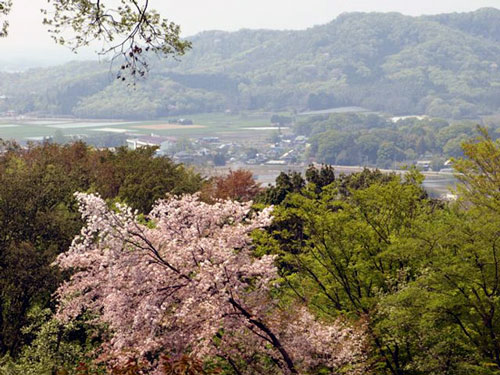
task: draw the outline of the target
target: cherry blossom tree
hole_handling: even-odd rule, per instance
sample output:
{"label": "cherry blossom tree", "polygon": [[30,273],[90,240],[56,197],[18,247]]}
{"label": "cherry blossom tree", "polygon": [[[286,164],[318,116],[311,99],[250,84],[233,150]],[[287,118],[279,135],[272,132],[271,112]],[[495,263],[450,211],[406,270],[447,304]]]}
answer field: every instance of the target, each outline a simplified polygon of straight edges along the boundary
{"label": "cherry blossom tree", "polygon": [[329,324],[316,320],[305,307],[285,306],[275,296],[279,286],[275,281],[278,277],[273,256],[253,257],[249,232],[268,225],[272,221],[271,208],[250,216],[250,203],[219,201],[212,205],[199,201],[197,196],[186,196],[159,201],[147,218],[141,217],[123,204],[110,209],[99,196],[77,193],[77,197],[86,225],[67,252],[60,255],[56,263],[62,268],[75,271],[70,280],[60,287],[57,293],[60,305],[57,317],[64,322],[71,321],[85,312],[93,312],[96,323],[103,323],[111,330],[110,338],[102,345],[100,359],[113,369],[136,360],[146,373],[163,374],[167,360],[188,355],[197,361],[212,358],[223,360],[238,374],[262,373],[262,358],[267,358],[267,373],[291,374],[306,373],[319,366],[335,369],[348,365],[352,374],[362,373],[366,346],[363,326],[353,327],[343,318]]}

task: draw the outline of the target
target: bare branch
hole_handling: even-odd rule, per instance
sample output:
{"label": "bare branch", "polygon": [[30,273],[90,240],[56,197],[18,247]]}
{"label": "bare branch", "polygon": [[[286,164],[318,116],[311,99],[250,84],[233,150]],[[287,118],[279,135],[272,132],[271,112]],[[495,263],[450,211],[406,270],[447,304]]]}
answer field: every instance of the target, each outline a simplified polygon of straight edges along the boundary
{"label": "bare branch", "polygon": [[6,37],[8,34],[8,28],[9,24],[7,20],[2,20],[3,18],[9,14],[12,6],[12,1],[10,0],[0,0],[0,37]]}
{"label": "bare branch", "polygon": [[44,19],[44,24],[49,26],[49,32],[56,43],[70,47],[75,52],[81,47],[92,46],[98,43],[101,47],[97,54],[104,56],[111,56],[111,62],[120,61],[120,72],[117,77],[124,80],[127,73],[133,77],[143,77],[148,70],[148,57],[151,53],[166,56],[176,56],[183,55],[191,46],[188,41],[180,40],[180,26],[161,17],[157,11],[150,9],[149,0],[120,0],[119,5],[111,8],[106,7],[105,0],[48,0],[51,10],[43,9]]}

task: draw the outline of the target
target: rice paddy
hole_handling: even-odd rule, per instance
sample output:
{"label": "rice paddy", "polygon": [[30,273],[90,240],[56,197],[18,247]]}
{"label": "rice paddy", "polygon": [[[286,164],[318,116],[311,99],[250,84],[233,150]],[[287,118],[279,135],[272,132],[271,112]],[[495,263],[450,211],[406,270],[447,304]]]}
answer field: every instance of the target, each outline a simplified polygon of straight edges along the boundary
{"label": "rice paddy", "polygon": [[11,118],[0,118],[0,138],[21,141],[37,139],[43,139],[62,132],[64,136],[95,135],[99,133],[131,133],[131,136],[144,135],[152,135],[190,137],[215,136],[244,139],[259,136],[267,137],[271,131],[276,130],[270,123],[271,113],[243,113],[239,114],[211,113],[209,114],[183,115],[183,117],[191,120],[194,125],[183,125],[174,123],[174,121],[165,119],[150,121],[88,120],[65,118],[44,119],[19,117]]}

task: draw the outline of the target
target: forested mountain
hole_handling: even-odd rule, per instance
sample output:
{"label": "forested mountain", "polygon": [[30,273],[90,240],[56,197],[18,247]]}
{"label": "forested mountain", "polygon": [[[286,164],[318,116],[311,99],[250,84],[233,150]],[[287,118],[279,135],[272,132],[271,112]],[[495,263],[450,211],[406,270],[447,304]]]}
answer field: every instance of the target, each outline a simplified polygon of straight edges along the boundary
{"label": "forested mountain", "polygon": [[341,15],[328,24],[297,31],[243,30],[236,32],[207,31],[192,37],[193,47],[180,61],[152,59],[149,79],[139,82],[133,88],[115,77],[119,67],[110,68],[108,63],[73,63],[60,67],[36,70],[15,74],[0,73],[0,95],[8,96],[0,104],[0,110],[13,109],[22,112],[36,111],[91,117],[152,118],[177,114],[225,110],[315,110],[340,106],[353,105],[394,114],[422,114],[450,118],[473,118],[482,114],[497,112],[500,104],[500,10],[488,8],[469,13],[414,17],[393,13],[349,13]]}

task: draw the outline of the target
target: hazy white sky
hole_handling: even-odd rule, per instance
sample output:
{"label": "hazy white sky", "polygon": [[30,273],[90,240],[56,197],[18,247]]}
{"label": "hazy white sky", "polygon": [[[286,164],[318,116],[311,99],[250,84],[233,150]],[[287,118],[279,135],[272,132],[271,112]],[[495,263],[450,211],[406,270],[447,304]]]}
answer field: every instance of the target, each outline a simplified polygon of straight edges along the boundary
{"label": "hazy white sky", "polygon": [[[189,36],[201,31],[214,29],[225,30],[237,30],[241,28],[300,29],[329,22],[341,13],[355,11],[378,11],[382,12],[395,11],[410,15],[433,14],[447,12],[462,12],[475,10],[482,7],[493,7],[500,8],[500,0],[356,0],[150,0],[153,7],[157,9],[165,16],[182,26],[183,36]],[[42,17],[39,10],[47,3],[43,0],[14,0],[14,9],[9,18],[11,23],[10,36],[5,39],[0,39],[0,46],[3,53],[0,58],[35,55],[48,57],[56,55],[70,56],[63,47],[54,46],[41,23]]]}

